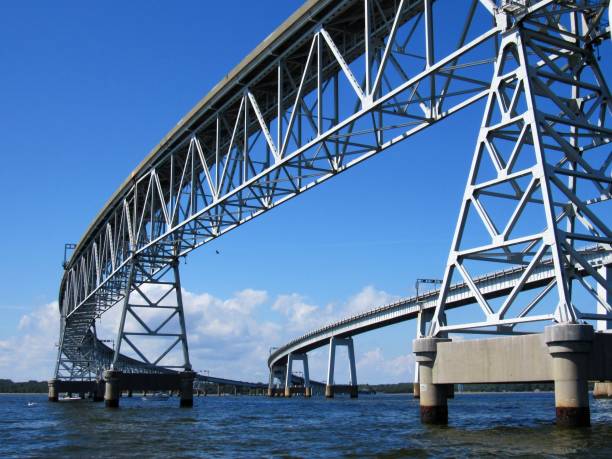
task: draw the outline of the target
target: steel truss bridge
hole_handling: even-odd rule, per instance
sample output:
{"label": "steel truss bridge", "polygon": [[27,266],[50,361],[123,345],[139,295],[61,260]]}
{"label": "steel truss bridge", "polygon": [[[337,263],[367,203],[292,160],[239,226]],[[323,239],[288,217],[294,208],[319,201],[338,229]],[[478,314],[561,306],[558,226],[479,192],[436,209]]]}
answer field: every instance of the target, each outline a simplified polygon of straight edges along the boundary
{"label": "steel truss bridge", "polygon": [[[591,258],[609,252],[612,236],[609,226],[611,211],[610,93],[597,58],[597,47],[610,36],[608,1],[554,0],[309,0],[237,66],[168,133],[108,201],[78,243],[65,267],[59,293],[60,339],[55,375],[59,379],[77,380],[95,378],[105,367],[133,373],[164,373],[191,369],[178,263],[193,250],[402,141],[407,154],[437,154],[410,149],[409,137],[477,102],[486,104],[440,294],[426,304],[433,311],[426,334],[437,337],[456,332],[520,332],[524,324],[612,319],[609,271],[593,266]],[[97,339],[95,320],[115,305],[122,310],[114,350]],[[483,319],[468,323],[464,314],[452,320],[447,310],[458,311],[457,288],[473,299]],[[507,266],[503,279],[513,282],[511,288],[497,287],[499,295],[488,295],[480,277]],[[543,270],[548,274],[546,286],[530,281]],[[444,156],[434,158],[444,168]]]}

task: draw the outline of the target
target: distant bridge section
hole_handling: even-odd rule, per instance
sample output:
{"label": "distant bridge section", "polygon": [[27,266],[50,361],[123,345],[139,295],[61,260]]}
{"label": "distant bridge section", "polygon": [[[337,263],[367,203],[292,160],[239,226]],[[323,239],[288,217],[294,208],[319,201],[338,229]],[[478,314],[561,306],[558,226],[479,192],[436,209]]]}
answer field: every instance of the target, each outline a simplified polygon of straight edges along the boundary
{"label": "distant bridge section", "polygon": [[[268,364],[272,375],[278,367],[284,369],[275,373],[285,385],[286,366],[291,355],[304,355],[309,351],[332,344],[335,339],[348,339],[371,330],[382,328],[397,323],[420,318],[422,314],[428,315],[430,319],[436,306],[440,290],[432,290],[421,295],[409,297],[330,324],[310,332],[275,349],[269,357]],[[512,290],[521,279],[525,268],[514,268],[496,272],[475,279],[477,287],[487,299],[499,297]],[[554,281],[554,271],[551,260],[546,260],[532,272],[526,283],[525,290],[544,287],[543,291],[536,299],[542,296]],[[447,305],[450,309],[477,302],[472,291],[465,283],[451,285]],[[612,251],[606,248],[595,247],[581,253],[594,269],[612,265]],[[511,326],[504,330],[491,331],[497,334],[501,333],[514,334]],[[425,329],[420,328],[417,334],[425,335]],[[424,327],[426,320],[422,320],[419,327]],[[328,380],[327,385],[333,385],[333,380]],[[530,306],[536,307],[536,302]],[[335,364],[330,360],[329,365]],[[586,275],[583,271],[580,275]]]}

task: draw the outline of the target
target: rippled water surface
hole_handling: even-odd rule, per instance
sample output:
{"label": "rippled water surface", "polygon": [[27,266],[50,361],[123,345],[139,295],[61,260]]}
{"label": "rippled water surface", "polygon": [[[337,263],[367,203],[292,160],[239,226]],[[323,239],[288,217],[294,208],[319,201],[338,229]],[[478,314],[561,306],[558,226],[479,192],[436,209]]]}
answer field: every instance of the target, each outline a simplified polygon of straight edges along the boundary
{"label": "rippled water surface", "polygon": [[264,397],[196,397],[194,409],[179,409],[176,397],[166,401],[144,401],[139,397],[121,398],[121,409],[115,410],[105,409],[103,404],[87,401],[48,403],[45,395],[0,395],[0,457],[271,457],[463,457],[467,456],[612,457],[612,400],[591,400],[592,428],[572,430],[554,427],[554,396],[550,393],[502,394],[457,394],[455,399],[449,401],[449,427],[425,427],[419,423],[417,402],[407,395],[386,395],[362,396],[358,400],[313,398],[271,399]]}

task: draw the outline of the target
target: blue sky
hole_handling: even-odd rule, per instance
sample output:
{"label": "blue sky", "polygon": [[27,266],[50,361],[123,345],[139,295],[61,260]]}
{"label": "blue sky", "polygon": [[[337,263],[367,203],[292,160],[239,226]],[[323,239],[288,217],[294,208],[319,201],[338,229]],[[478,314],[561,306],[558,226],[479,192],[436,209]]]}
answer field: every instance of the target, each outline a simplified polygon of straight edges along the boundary
{"label": "blue sky", "polygon": [[[164,2],[18,2],[3,5],[0,20],[0,62],[0,108],[2,168],[0,172],[3,253],[0,302],[0,378],[50,377],[53,364],[52,337],[57,334],[53,302],[57,298],[64,242],[76,242],[107,199],[142,158],[189,109],[236,64],[302,3],[296,0],[250,2]],[[262,350],[282,342],[265,342],[266,338],[286,339],[302,331],[291,328],[290,308],[326,318],[413,293],[415,278],[442,276],[483,108],[482,102],[369,161],[265,215],[192,254],[182,272],[183,286],[193,297],[192,308],[207,307],[219,314],[234,301],[247,306],[232,324]],[[361,382],[408,381],[408,367],[414,324],[402,324],[356,338]],[[222,376],[265,379],[265,367],[246,375],[238,349],[235,354],[211,356],[203,351],[195,369],[208,368]],[[315,377],[322,377],[325,355],[319,352],[313,365]],[[37,353],[11,355],[26,343],[33,343]],[[222,338],[227,342],[240,340],[240,334]],[[266,324],[278,328],[266,336]],[[201,342],[202,348],[214,349],[213,344]],[[43,335],[49,343],[34,340]]]}

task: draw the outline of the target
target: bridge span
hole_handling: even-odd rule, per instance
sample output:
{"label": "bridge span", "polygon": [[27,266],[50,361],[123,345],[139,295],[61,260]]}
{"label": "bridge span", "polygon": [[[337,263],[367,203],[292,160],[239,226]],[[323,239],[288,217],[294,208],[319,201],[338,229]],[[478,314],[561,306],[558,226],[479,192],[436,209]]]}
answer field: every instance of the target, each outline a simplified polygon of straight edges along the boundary
{"label": "bridge span", "polygon": [[[328,396],[333,396],[334,386],[335,345],[348,344],[354,336],[401,322],[417,319],[417,337],[426,336],[425,325],[430,322],[440,293],[439,288],[419,295],[401,299],[395,302],[343,319],[307,333],[275,349],[268,358],[270,373],[269,387],[273,387],[273,380],[278,379],[288,395],[292,393],[290,389],[292,382],[292,365],[294,360],[302,361],[305,369],[304,374],[308,375],[308,352],[329,345],[330,349],[326,384]],[[476,286],[486,299],[499,297],[510,291],[520,282],[525,268],[514,268],[498,271],[475,279]],[[549,288],[554,278],[554,271],[551,260],[546,260],[536,268],[526,280],[525,291],[541,287]],[[447,309],[457,308],[478,301],[466,283],[451,285],[447,301]],[[594,269],[602,269],[612,265],[612,250],[599,247],[594,247],[582,254]],[[349,385],[353,387],[351,394],[357,394],[357,378],[354,351],[349,351],[351,373]],[[496,334],[524,334],[529,332],[515,332],[512,326],[507,327],[497,326],[495,330],[490,328],[489,333]],[[537,295],[528,307],[534,308],[544,295]],[[308,388],[309,382],[305,381],[304,386]],[[582,277],[587,273],[581,272]]]}
{"label": "bridge span", "polygon": [[[410,148],[410,137],[482,100],[484,112],[438,297],[426,299],[428,328],[415,344],[422,390],[422,421],[445,422],[447,416],[444,384],[452,382],[436,364],[461,346],[447,341],[453,333],[515,333],[501,349],[547,348],[541,362],[561,382],[556,397],[558,422],[584,424],[589,422],[586,378],[608,378],[608,372],[587,373],[587,360],[601,357],[607,340],[593,337],[593,323],[606,329],[612,321],[612,275],[608,266],[593,267],[588,247],[595,245],[606,251],[611,245],[612,154],[610,150],[612,98],[595,51],[610,39],[608,0],[309,0],[258,46],[214,88],[162,139],[105,204],[67,259],[59,291],[60,335],[54,382],[98,381],[104,373],[107,406],[117,406],[121,385],[164,381],[182,391],[181,405],[191,406],[194,375],[189,355],[187,326],[183,309],[179,261],[194,250],[333,177],[402,142],[407,154],[430,154],[437,167],[444,167],[444,157]],[[102,346],[95,327],[96,319],[115,306],[121,310],[114,351]],[[547,324],[545,347],[519,334]],[[503,265],[510,287],[494,286],[482,276],[499,271]],[[459,313],[459,321],[448,322],[449,313],[474,302],[481,317]],[[504,354],[507,371],[522,368]],[[333,343],[353,349],[351,339],[337,338]],[[535,300],[526,300],[525,291],[540,288]],[[288,367],[303,354],[288,352]],[[406,301],[398,317],[412,314]],[[143,346],[144,338],[155,340],[160,346]],[[381,313],[368,326],[385,323]],[[162,323],[148,320],[152,310]],[[534,278],[548,273],[541,285]],[[479,360],[467,354],[468,364]]]}

